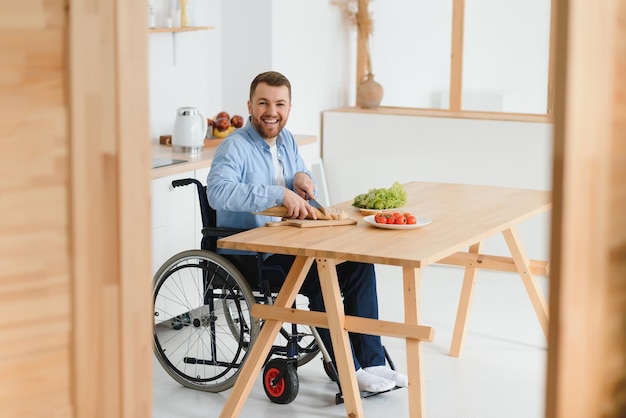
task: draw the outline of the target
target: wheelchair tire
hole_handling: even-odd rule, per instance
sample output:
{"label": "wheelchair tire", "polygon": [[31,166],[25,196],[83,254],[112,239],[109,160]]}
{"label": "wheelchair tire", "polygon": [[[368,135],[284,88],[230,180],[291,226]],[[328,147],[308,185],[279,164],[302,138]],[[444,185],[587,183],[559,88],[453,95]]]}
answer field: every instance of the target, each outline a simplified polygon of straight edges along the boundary
{"label": "wheelchair tire", "polygon": [[153,347],[155,356],[166,372],[176,381],[185,387],[215,393],[230,389],[233,385],[244,361],[259,332],[259,321],[251,316],[250,310],[255,299],[244,277],[230,262],[218,254],[205,250],[188,250],[175,255],[165,262],[155,275],[153,281],[153,306],[154,310]]}
{"label": "wheelchair tire", "polygon": [[283,359],[275,358],[267,362],[264,369],[263,376],[263,387],[268,398],[274,403],[283,404],[287,404],[293,401],[297,396],[299,389],[299,381],[295,366]]}

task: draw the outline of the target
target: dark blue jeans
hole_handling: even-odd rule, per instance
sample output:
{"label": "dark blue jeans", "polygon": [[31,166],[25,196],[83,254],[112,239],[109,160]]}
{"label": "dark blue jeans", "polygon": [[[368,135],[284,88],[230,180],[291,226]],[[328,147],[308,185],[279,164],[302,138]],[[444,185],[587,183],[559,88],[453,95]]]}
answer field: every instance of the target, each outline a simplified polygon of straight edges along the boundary
{"label": "dark blue jeans", "polygon": [[[375,270],[372,264],[352,262],[345,262],[337,265],[337,273],[342,294],[345,314],[360,317],[378,319],[378,305]],[[349,332],[349,336],[356,370],[362,367],[379,366],[385,364],[385,357],[380,336],[369,335]],[[308,273],[300,292],[309,299],[309,310],[325,312],[316,263],[314,262]],[[272,266],[281,266],[284,272],[288,272],[295,258],[294,256],[274,254],[267,258],[263,263]],[[319,328],[319,334],[334,361],[334,354],[328,329]],[[284,282],[284,275],[268,272],[265,276],[273,286]]]}

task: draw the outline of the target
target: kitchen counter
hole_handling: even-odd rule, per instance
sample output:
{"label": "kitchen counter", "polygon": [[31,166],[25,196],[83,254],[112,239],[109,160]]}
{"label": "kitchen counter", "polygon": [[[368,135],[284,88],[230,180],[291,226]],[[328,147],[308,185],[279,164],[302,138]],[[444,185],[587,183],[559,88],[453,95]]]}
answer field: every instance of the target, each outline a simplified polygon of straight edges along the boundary
{"label": "kitchen counter", "polygon": [[[194,154],[185,152],[175,152],[171,146],[156,144],[152,145],[152,153],[153,163],[157,160],[161,161],[170,160],[184,160],[186,161],[163,166],[152,169],[152,178],[154,179],[192,170],[209,167],[211,163],[216,149],[223,139],[212,139],[206,141],[206,144],[202,151]],[[317,139],[316,136],[310,135],[294,135],[298,146],[316,143]]]}

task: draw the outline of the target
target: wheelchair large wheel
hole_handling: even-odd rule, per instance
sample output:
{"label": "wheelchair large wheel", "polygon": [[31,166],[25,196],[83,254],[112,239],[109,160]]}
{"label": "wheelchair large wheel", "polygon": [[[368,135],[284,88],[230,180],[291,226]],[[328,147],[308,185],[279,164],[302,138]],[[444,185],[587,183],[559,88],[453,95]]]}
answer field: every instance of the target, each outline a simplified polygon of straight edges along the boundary
{"label": "wheelchair large wheel", "polygon": [[250,311],[255,299],[246,281],[238,270],[227,260],[215,253],[204,250],[189,250],[171,257],[157,272],[153,280],[154,322],[153,335],[155,356],[168,374],[183,386],[209,392],[221,392],[232,387],[250,348],[259,332],[259,321],[252,317]]}

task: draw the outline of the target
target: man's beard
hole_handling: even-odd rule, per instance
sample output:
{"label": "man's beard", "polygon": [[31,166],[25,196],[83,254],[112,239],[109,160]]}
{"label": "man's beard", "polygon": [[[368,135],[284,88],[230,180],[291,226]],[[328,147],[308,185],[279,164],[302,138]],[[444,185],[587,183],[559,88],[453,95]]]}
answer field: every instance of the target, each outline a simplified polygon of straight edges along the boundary
{"label": "man's beard", "polygon": [[262,119],[253,119],[253,124],[259,133],[263,138],[272,138],[277,137],[284,127],[285,125],[282,120],[275,124],[269,127],[260,120]]}

